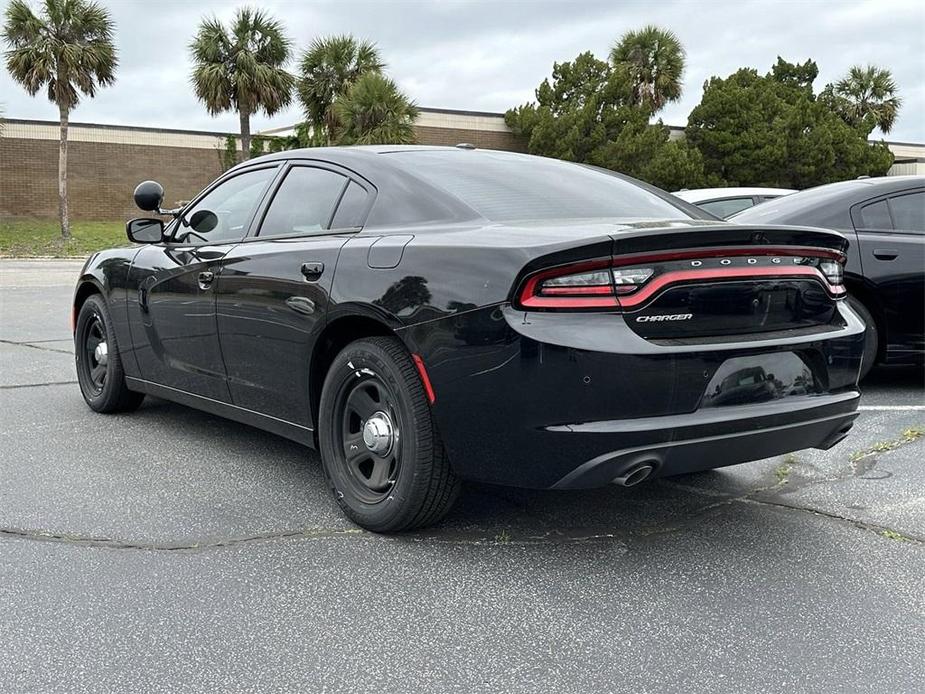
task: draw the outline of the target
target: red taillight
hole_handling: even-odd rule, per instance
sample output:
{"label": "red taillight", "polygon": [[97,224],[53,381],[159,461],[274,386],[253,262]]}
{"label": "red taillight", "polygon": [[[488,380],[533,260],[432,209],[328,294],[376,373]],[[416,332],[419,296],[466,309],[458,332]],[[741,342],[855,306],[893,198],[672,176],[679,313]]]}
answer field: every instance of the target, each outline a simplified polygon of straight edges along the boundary
{"label": "red taillight", "polygon": [[611,260],[607,259],[579,263],[540,272],[528,278],[518,296],[518,301],[524,308],[558,308],[569,309],[592,308],[614,308],[618,307],[611,271]]}
{"label": "red taillight", "polygon": [[619,309],[639,306],[653,297],[663,288],[679,282],[779,277],[814,278],[824,284],[835,298],[845,295],[842,280],[844,255],[836,251],[801,247],[779,248],[762,247],[688,250],[621,256],[617,258],[588,261],[545,270],[530,276],[517,294],[517,305],[527,309]]}

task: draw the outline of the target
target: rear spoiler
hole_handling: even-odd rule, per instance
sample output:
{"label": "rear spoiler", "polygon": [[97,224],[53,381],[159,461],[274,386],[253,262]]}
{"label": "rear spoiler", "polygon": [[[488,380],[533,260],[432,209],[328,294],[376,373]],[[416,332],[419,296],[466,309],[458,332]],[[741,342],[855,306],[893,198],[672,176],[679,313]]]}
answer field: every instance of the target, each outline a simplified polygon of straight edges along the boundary
{"label": "rear spoiler", "polygon": [[628,255],[656,251],[670,251],[686,249],[702,249],[716,247],[758,247],[762,246],[779,247],[818,248],[834,251],[842,255],[848,250],[849,240],[839,232],[809,227],[777,226],[742,226],[725,223],[679,228],[672,228],[661,223],[656,228],[642,228],[638,226],[613,233],[615,256]]}

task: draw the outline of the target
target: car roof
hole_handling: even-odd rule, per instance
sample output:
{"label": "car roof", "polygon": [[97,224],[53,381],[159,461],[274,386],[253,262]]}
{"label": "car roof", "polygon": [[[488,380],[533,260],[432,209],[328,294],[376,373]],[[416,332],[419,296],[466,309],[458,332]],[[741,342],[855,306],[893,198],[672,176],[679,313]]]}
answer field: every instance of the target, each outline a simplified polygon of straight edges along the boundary
{"label": "car roof", "polygon": [[769,201],[731,216],[728,220],[737,223],[776,224],[799,224],[841,229],[851,229],[850,208],[854,205],[889,193],[925,187],[925,176],[916,175],[854,179],[822,185]]}
{"label": "car roof", "polygon": [[686,189],[674,192],[673,194],[689,202],[696,203],[737,197],[760,196],[782,196],[797,192],[792,189],[765,187],[720,187],[720,188]]}
{"label": "car roof", "polygon": [[[351,171],[359,177],[375,183],[378,198],[368,221],[367,226],[387,226],[393,224],[407,224],[409,220],[472,220],[481,216],[472,205],[468,204],[458,195],[436,184],[418,171],[413,157],[388,155],[404,155],[418,153],[441,153],[449,157],[505,159],[528,163],[532,161],[545,161],[582,169],[598,169],[592,166],[504,150],[476,148],[471,145],[446,146],[399,145],[366,145],[305,148],[276,152],[245,161],[230,170],[226,175],[248,168],[286,160],[300,160],[326,162]],[[688,218],[715,220],[712,215],[660,189],[628,176],[607,170],[601,170],[606,174],[626,181],[662,200]],[[418,194],[408,194],[412,190],[417,190]]]}

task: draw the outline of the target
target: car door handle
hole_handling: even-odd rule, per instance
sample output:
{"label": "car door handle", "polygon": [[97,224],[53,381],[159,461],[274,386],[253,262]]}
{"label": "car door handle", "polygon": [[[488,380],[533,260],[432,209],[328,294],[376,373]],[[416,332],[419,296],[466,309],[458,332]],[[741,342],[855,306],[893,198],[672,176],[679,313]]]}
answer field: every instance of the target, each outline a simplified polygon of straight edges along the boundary
{"label": "car door handle", "polygon": [[315,281],[319,279],[323,273],[324,269],[324,264],[321,262],[306,262],[301,265],[301,273],[307,281]]}
{"label": "car door handle", "polygon": [[874,249],[873,254],[875,258],[882,260],[892,260],[896,259],[899,253],[896,249]]}
{"label": "car door handle", "polygon": [[205,290],[209,288],[214,279],[214,273],[210,271],[199,272],[198,279],[198,284],[201,289]]}

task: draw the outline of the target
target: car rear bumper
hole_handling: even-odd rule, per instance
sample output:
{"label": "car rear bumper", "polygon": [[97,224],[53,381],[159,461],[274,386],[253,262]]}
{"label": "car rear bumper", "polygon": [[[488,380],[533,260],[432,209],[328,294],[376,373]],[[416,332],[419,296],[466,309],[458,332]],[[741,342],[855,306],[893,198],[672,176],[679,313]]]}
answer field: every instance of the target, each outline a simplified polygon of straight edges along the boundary
{"label": "car rear bumper", "polygon": [[[730,408],[719,416],[701,411],[689,415],[594,423],[570,428],[569,434],[610,436],[624,444],[622,448],[604,453],[582,463],[551,486],[558,489],[593,488],[609,484],[642,466],[651,466],[650,478],[689,473],[770,457],[806,448],[828,449],[843,439],[853,425],[860,394],[852,391],[835,396],[810,397],[803,402],[791,402]],[[625,446],[631,441],[637,441],[636,445]]]}
{"label": "car rear bumper", "polygon": [[[433,412],[455,472],[465,479],[532,488],[584,488],[608,485],[638,464],[652,465],[652,478],[737,464],[808,448],[829,448],[843,437],[855,419],[859,398],[857,382],[864,344],[864,325],[844,302],[839,302],[840,321],[830,329],[771,333],[721,341],[653,342],[633,333],[620,314],[527,313],[507,307],[477,310],[446,320],[433,321],[400,331],[410,350],[422,355],[436,394]],[[804,363],[812,373],[812,388],[800,390],[778,364]],[[762,371],[759,388],[749,385],[723,389],[730,373],[750,375]]]}

